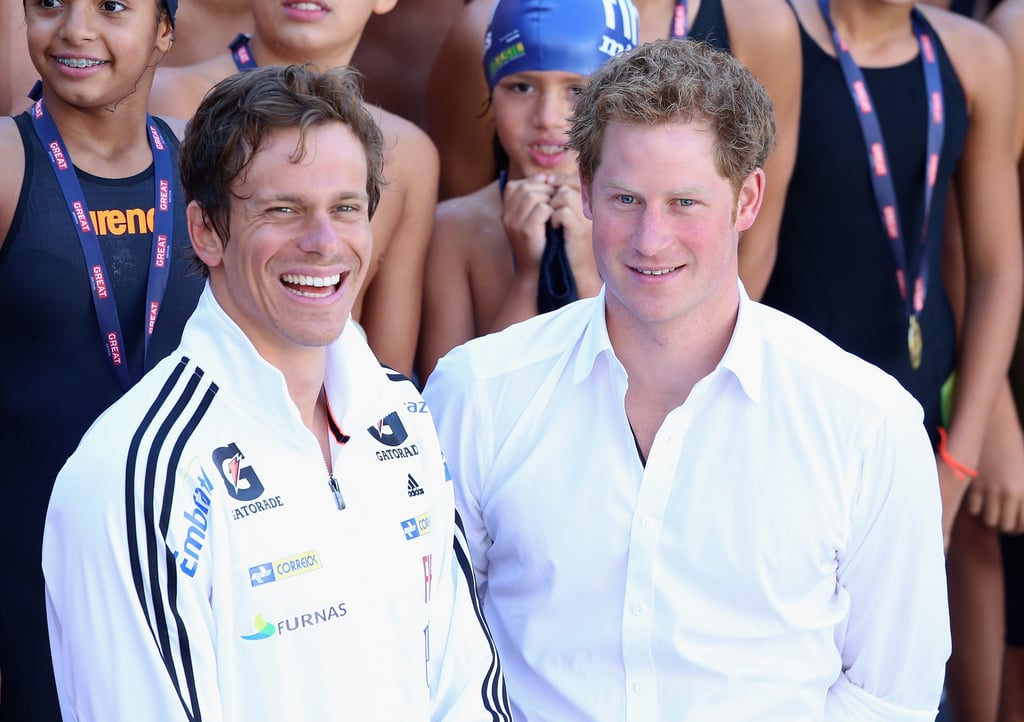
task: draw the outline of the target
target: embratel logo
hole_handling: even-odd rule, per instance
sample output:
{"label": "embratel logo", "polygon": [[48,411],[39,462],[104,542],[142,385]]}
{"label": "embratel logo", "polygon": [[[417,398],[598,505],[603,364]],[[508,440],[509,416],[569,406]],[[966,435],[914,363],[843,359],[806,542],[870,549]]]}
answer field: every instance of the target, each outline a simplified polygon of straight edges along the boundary
{"label": "embratel logo", "polygon": [[212,460],[222,477],[228,492],[231,497],[240,501],[253,501],[263,494],[264,488],[262,483],[252,467],[245,462],[245,457],[234,442],[216,449],[212,452]]}
{"label": "embratel logo", "polygon": [[322,565],[317,550],[310,550],[305,552],[280,559],[260,564],[249,569],[250,585],[254,587],[290,578],[322,569]]}
{"label": "embratel logo", "polygon": [[306,612],[286,618],[275,623],[267,621],[260,612],[254,617],[254,627],[256,631],[250,634],[240,635],[242,639],[253,641],[263,640],[276,635],[282,635],[340,619],[347,615],[346,602],[341,602],[331,606]]}
{"label": "embratel logo", "polygon": [[431,519],[429,514],[424,514],[419,516],[402,521],[401,526],[407,540],[411,540],[430,533],[431,525]]}
{"label": "embratel logo", "polygon": [[179,561],[179,567],[183,573],[190,577],[194,577],[200,562],[200,553],[204,547],[209,521],[209,515],[212,502],[212,494],[214,487],[204,469],[200,468],[193,487],[192,499],[191,508],[183,512],[182,516],[188,524],[184,537],[183,552],[173,551],[174,558]]}

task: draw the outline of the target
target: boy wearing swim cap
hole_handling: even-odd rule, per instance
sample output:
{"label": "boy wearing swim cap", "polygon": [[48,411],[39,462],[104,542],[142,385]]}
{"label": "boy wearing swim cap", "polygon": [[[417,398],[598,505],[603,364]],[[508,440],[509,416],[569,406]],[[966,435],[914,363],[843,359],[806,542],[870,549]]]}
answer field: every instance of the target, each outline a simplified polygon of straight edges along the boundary
{"label": "boy wearing swim cap", "polygon": [[[0,586],[0,721],[57,722],[60,718],[48,644],[41,556],[44,517],[54,478],[90,424],[134,382],[177,346],[185,320],[195,307],[203,281],[189,272],[189,243],[177,176],[178,133],[183,126],[147,116],[146,105],[154,70],[171,46],[177,0],[24,2],[27,52],[41,81],[39,101],[24,114],[0,118],[0,279],[0,368],[5,386],[0,396],[0,452],[4,460],[0,522],[0,558],[6,575]],[[23,77],[22,97],[30,90],[31,77]]]}
{"label": "boy wearing swim cap", "polygon": [[[765,168],[771,180],[764,205],[756,223],[744,236],[740,249],[741,276],[751,297],[760,298],[772,269],[779,223],[796,151],[796,137],[800,112],[801,63],[799,30],[788,0],[633,0],[639,15],[639,42],[670,38],[690,38],[703,40],[734,55],[765,85],[773,102],[781,137]],[[483,76],[473,83],[469,74],[481,54],[484,31],[496,0],[470,0],[457,18],[441,46],[431,72],[429,102],[429,132],[441,155],[441,199],[465,195],[484,186],[496,176],[495,164],[489,151],[494,124]]]}
{"label": "boy wearing swim cap", "polygon": [[417,369],[424,380],[440,357],[466,340],[502,329],[554,306],[546,306],[545,296],[564,296],[568,286],[580,298],[596,295],[601,284],[592,256],[590,222],[583,216],[575,154],[566,146],[572,103],[589,74],[614,55],[635,45],[637,40],[637,14],[631,1],[622,2],[608,15],[603,0],[500,0],[493,11],[484,44],[483,69],[491,93],[498,143],[508,161],[500,179],[469,195],[445,201],[438,208],[427,265]]}

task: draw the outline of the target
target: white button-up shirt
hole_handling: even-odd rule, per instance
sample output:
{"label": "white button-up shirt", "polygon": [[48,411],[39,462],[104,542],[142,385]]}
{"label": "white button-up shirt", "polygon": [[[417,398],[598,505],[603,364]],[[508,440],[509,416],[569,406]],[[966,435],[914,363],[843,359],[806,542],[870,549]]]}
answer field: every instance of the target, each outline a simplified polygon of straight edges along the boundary
{"label": "white button-up shirt", "polygon": [[605,323],[603,294],[462,346],[440,361],[425,390],[451,470],[488,622],[502,658],[516,720],[794,722],[806,720],[933,720],[950,647],[937,473],[918,404],[890,376],[840,349],[800,322],[748,299],[743,289],[734,335],[721,362],[664,421],[643,466],[623,407],[628,378],[611,346]]}

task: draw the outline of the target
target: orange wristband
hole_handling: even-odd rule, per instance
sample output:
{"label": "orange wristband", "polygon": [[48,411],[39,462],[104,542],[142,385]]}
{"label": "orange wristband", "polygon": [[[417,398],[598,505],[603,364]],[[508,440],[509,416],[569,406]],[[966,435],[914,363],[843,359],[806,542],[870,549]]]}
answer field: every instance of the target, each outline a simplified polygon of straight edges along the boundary
{"label": "orange wristband", "polygon": [[954,473],[960,481],[967,481],[976,477],[978,475],[978,471],[961,463],[954,458],[949,452],[947,448],[947,434],[945,429],[939,425],[938,430],[940,440],[938,448],[938,453],[940,458]]}

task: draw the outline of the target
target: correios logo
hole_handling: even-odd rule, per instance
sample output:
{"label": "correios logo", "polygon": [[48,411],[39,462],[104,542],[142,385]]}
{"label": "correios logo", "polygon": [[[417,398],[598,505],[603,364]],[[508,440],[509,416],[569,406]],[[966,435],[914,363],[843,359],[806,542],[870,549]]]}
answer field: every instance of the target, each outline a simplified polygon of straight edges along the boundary
{"label": "correios logo", "polygon": [[241,638],[250,641],[257,641],[267,639],[275,635],[282,635],[320,625],[320,624],[338,620],[347,615],[346,602],[341,602],[331,606],[288,617],[275,623],[267,621],[261,613],[257,613],[253,622],[255,630],[252,634],[241,635]]}

